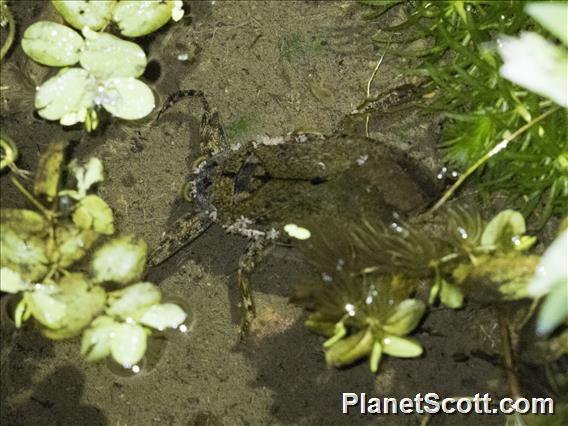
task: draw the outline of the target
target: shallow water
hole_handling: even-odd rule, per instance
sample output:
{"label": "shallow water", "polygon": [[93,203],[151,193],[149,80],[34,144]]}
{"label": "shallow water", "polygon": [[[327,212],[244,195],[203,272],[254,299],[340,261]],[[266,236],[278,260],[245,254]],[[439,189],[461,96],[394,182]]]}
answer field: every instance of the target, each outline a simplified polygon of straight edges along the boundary
{"label": "shallow water", "polygon": [[[236,283],[237,263],[246,243],[241,237],[227,235],[220,226],[213,226],[201,237],[164,264],[149,271],[149,279],[158,283],[166,296],[185,301],[192,316],[189,332],[155,337],[141,373],[128,378],[109,363],[87,364],[80,358],[78,341],[50,342],[28,325],[16,332],[5,317],[2,322],[2,424],[217,425],[337,425],[367,423],[416,426],[421,420],[418,416],[378,417],[341,416],[341,392],[364,392],[375,396],[411,397],[418,392],[436,392],[445,396],[472,395],[476,393],[508,394],[504,373],[499,366],[496,327],[489,312],[472,306],[458,312],[434,311],[415,334],[426,350],[422,358],[407,360],[390,358],[381,364],[379,375],[371,375],[366,362],[341,370],[326,367],[320,339],[303,327],[304,310],[289,301],[296,281],[310,271],[293,248],[279,245],[255,270],[253,282],[259,317],[249,340],[239,342],[239,295]],[[232,142],[237,143],[261,135],[276,137],[301,128],[329,134],[346,115],[365,98],[369,78],[382,52],[369,40],[381,23],[363,20],[368,10],[354,2],[189,2],[192,16],[143,40],[149,57],[155,64],[147,75],[160,100],[178,89],[201,88],[221,116]],[[17,141],[22,151],[21,167],[34,170],[39,153],[54,136],[80,140],[73,154],[80,158],[95,155],[103,160],[107,176],[98,193],[113,207],[120,232],[139,234],[154,248],[165,228],[186,209],[179,190],[198,151],[197,135],[201,111],[197,102],[187,101],[175,106],[157,122],[137,123],[111,122],[103,135],[81,137],[80,131],[62,131],[58,125],[34,118],[30,110],[32,92],[19,74],[24,68],[31,80],[42,79],[43,70],[26,61],[20,49],[15,47],[2,68],[2,129]],[[372,93],[381,92],[407,82],[402,74],[406,63],[387,54],[373,84]],[[20,33],[32,22],[50,17],[49,5],[39,2],[12,2]],[[402,147],[433,171],[437,165],[430,142],[408,138]],[[374,135],[394,144],[397,122],[374,123]],[[3,175],[1,183],[3,207],[24,205]],[[435,417],[431,425],[480,425],[475,417]],[[390,25],[400,18],[395,10],[381,18]],[[487,416],[482,424],[502,424],[503,420]],[[187,54],[188,60],[177,59]]]}

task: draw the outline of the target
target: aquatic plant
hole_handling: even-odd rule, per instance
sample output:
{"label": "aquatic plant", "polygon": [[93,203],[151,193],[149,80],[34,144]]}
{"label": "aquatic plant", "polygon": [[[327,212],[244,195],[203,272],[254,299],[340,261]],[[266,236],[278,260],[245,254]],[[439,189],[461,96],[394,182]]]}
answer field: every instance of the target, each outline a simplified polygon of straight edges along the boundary
{"label": "aquatic plant", "polygon": [[[65,142],[52,142],[41,156],[31,193],[13,173],[10,180],[35,208],[35,210],[2,208],[0,212],[0,290],[19,296],[13,317],[16,326],[33,317],[44,335],[52,339],[64,339],[82,334],[81,352],[91,361],[111,356],[124,367],[130,368],[141,360],[146,350],[147,336],[154,329],[176,328],[182,324],[187,315],[178,305],[160,302],[162,293],[151,283],[142,281],[147,255],[147,246],[143,240],[129,235],[112,238],[91,251],[102,237],[114,234],[114,222],[111,209],[101,197],[90,193],[93,186],[103,180],[103,168],[99,159],[93,157],[84,164],[72,161],[68,167],[76,182],[75,188],[59,190],[64,164]],[[3,136],[3,169],[14,163],[16,156]]]}
{"label": "aquatic plant", "polygon": [[103,30],[111,22],[116,23],[121,34],[126,37],[140,37],[154,32],[171,20],[178,21],[183,17],[183,2],[178,0],[152,1],[127,1],[109,0],[102,2],[96,2],[84,0],[74,0],[70,1],[52,0],[52,5],[70,25],[77,29],[82,31],[86,26],[95,31]]}
{"label": "aquatic plant", "polygon": [[13,43],[15,35],[15,22],[10,10],[5,0],[0,0],[0,28],[6,28],[7,32],[4,42],[0,48],[0,64],[5,56],[6,55]]}
{"label": "aquatic plant", "polygon": [[[96,129],[98,122],[97,109],[102,107],[113,115],[125,119],[139,119],[146,116],[153,110],[155,104],[153,92],[146,84],[137,79],[144,71],[147,61],[144,51],[134,43],[122,40],[110,34],[94,32],[87,27],[83,30],[84,40],[78,33],[66,26],[46,21],[39,21],[26,28],[22,42],[22,47],[25,53],[37,62],[44,65],[65,67],[38,88],[35,98],[35,106],[40,116],[49,120],[58,120],[62,125],[69,126],[83,121],[88,131]],[[82,68],[66,68],[79,62]]]}
{"label": "aquatic plant", "polygon": [[[557,59],[551,58],[557,78],[553,80],[541,73],[536,80],[526,73],[544,62],[533,55],[544,55],[546,50],[531,48],[530,68],[515,66],[516,73],[509,71],[511,59],[522,60],[518,51],[509,49],[512,39],[508,38],[524,30],[533,30],[527,36],[542,46],[544,39],[536,33],[545,33],[525,12],[525,5],[527,12],[559,38],[566,25],[566,12],[540,12],[552,6],[545,4],[531,4],[515,1],[486,2],[478,1],[463,1],[441,2],[420,1],[402,5],[406,19],[400,24],[380,30],[374,38],[379,43],[396,47],[388,47],[389,54],[405,56],[411,63],[407,73],[424,79],[432,89],[432,95],[423,106],[442,113],[447,119],[441,147],[449,164],[464,173],[436,207],[440,206],[470,174],[478,187],[489,194],[497,190],[506,190],[511,196],[511,202],[521,207],[525,217],[538,212],[536,228],[542,226],[552,214],[565,215],[568,211],[568,175],[566,157],[568,151],[567,118],[565,110],[544,97],[531,91],[535,89],[540,93],[563,105],[563,101],[551,94],[553,92],[565,100],[566,74],[566,50],[546,41],[547,51]],[[530,90],[515,85],[508,78],[525,73],[525,77],[511,79]],[[555,85],[544,92],[534,85]],[[382,12],[396,5],[391,2],[378,10]],[[566,4],[558,3],[551,7],[565,10]],[[560,22],[548,24],[551,16]],[[533,83],[526,85],[528,78]]]}
{"label": "aquatic plant", "polygon": [[[534,237],[527,236],[524,218],[519,212],[504,209],[487,223],[473,210],[462,207],[453,207],[435,220],[431,219],[420,226],[397,219],[389,225],[372,225],[367,222],[350,226],[308,226],[309,237],[299,244],[308,261],[314,265],[321,275],[321,280],[301,282],[298,291],[310,302],[314,311],[305,323],[308,328],[331,338],[324,343],[327,363],[337,366],[347,365],[365,356],[370,355],[372,372],[377,370],[381,353],[402,357],[419,356],[422,351],[415,340],[401,340],[416,327],[426,310],[426,302],[431,305],[438,301],[451,308],[460,308],[467,298],[486,304],[528,298],[527,288],[540,257],[524,253],[537,241]],[[420,301],[414,294],[428,285],[428,300]],[[386,339],[399,345],[389,348]]]}
{"label": "aquatic plant", "polygon": [[370,370],[377,373],[382,354],[395,357],[408,358],[421,356],[423,349],[419,342],[407,336],[419,323],[426,309],[425,303],[420,300],[409,298],[412,286],[398,276],[382,277],[354,277],[340,273],[333,276],[324,276],[320,282],[311,283],[311,295],[317,305],[316,312],[310,315],[305,324],[311,330],[330,338],[322,344],[326,350],[326,361],[331,365],[338,367],[348,365],[364,357],[370,357]]}
{"label": "aquatic plant", "polygon": [[84,122],[87,132],[96,129],[99,121],[98,114],[101,107],[113,115],[128,120],[140,119],[148,115],[155,106],[154,96],[150,88],[136,78],[143,74],[147,61],[143,49],[134,43],[126,41],[107,33],[95,32],[105,28],[111,20],[117,23],[121,34],[128,37],[136,37],[148,34],[163,26],[171,19],[177,21],[183,16],[182,1],[167,1],[162,2],[142,1],[109,1],[101,2],[79,1],[52,1],[53,6],[69,24],[81,31],[85,39],[68,27],[53,22],[43,21],[36,22],[26,29],[22,42],[23,51],[38,63],[50,66],[68,67],[79,63],[82,68],[64,68],[55,76],[43,83],[36,93],[35,106],[40,116],[49,120],[59,120],[63,126]]}

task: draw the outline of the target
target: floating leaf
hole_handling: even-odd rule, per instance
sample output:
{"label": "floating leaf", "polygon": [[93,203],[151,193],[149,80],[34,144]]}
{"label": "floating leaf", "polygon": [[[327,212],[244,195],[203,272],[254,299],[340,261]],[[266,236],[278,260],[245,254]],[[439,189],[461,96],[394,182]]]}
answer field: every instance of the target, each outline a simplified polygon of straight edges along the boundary
{"label": "floating leaf", "polygon": [[76,32],[66,26],[52,22],[44,21],[39,21],[28,27],[24,33],[22,41],[22,48],[26,54],[36,61],[44,65],[53,66],[68,66],[77,63],[79,59],[80,52],[84,44],[83,38]]}
{"label": "floating leaf", "polygon": [[66,313],[63,320],[59,326],[51,329],[43,330],[44,335],[52,339],[62,339],[76,336],[86,327],[90,324],[94,317],[100,313],[104,307],[106,298],[105,292],[101,287],[95,286],[91,287],[87,281],[83,274],[74,273],[64,276],[58,284],[59,291],[52,297],[66,306]]}
{"label": "floating leaf", "polygon": [[119,317],[125,320],[132,320],[138,321],[142,316],[151,306],[159,303],[161,298],[161,294],[158,288],[150,282],[142,282],[127,287],[121,290],[111,293],[111,297],[109,300],[109,307],[106,314]]}
{"label": "floating leaf", "polygon": [[164,304],[159,304],[151,306],[140,318],[140,322],[145,325],[159,330],[163,330],[166,328],[176,328],[186,319],[187,315],[183,309],[175,304],[168,303]]}
{"label": "floating leaf", "polygon": [[57,328],[62,324],[67,312],[67,307],[64,303],[56,299],[46,291],[40,288],[32,292],[25,293],[24,298],[34,318],[43,325],[49,328]]}
{"label": "floating leaf", "polygon": [[122,236],[111,241],[105,244],[97,250],[93,257],[92,264],[92,270],[95,282],[99,283],[106,282],[114,282],[120,284],[128,284],[136,281],[140,279],[143,273],[147,257],[147,245],[143,240],[132,236]]}
{"label": "floating leaf", "polygon": [[24,280],[31,282],[41,279],[48,271],[48,260],[46,252],[46,243],[48,232],[47,222],[41,215],[31,210],[11,209],[2,209],[0,217],[0,259],[1,267],[7,267],[21,275]]}
{"label": "floating leaf", "polygon": [[64,156],[64,152],[67,142],[63,140],[56,140],[49,143],[47,149],[41,154],[35,175],[34,184],[34,194],[38,196],[46,196],[48,201],[52,201],[57,194],[62,168]]}
{"label": "floating leaf", "polygon": [[443,279],[441,281],[440,301],[446,306],[453,309],[457,309],[463,306],[464,295],[458,286],[451,283]]}
{"label": "floating leaf", "polygon": [[511,210],[503,210],[490,221],[485,228],[481,238],[481,245],[488,248],[496,248],[507,251],[513,249],[516,243],[526,231],[525,221],[522,215],[518,212]]}
{"label": "floating leaf", "polygon": [[103,85],[104,97],[102,103],[103,107],[113,115],[123,119],[132,120],[139,119],[145,117],[154,109],[155,103],[154,95],[149,87],[141,81],[132,77],[117,77],[105,80]]}
{"label": "floating leaf", "polygon": [[146,343],[147,337],[144,328],[138,325],[124,323],[117,326],[114,330],[114,335],[111,342],[111,353],[114,359],[125,368],[130,368],[142,359],[146,349]]}
{"label": "floating leaf", "polygon": [[113,13],[113,20],[118,24],[121,34],[127,37],[137,37],[149,34],[155,31],[167,23],[173,16],[174,8],[178,7],[175,1],[168,0],[159,2],[153,1],[120,1]]}
{"label": "floating leaf", "polygon": [[3,267],[0,270],[0,291],[11,293],[17,293],[21,291],[29,290],[31,286],[23,280],[19,273],[10,269],[11,268]]}
{"label": "floating leaf", "polygon": [[63,69],[55,76],[44,82],[37,92],[35,98],[35,106],[40,116],[48,120],[59,120],[62,125],[72,125],[78,122],[84,122],[87,111],[93,104],[95,98],[96,88],[95,78],[87,71],[79,68],[73,68],[71,69]]}
{"label": "floating leaf", "polygon": [[336,343],[326,351],[326,360],[328,364],[338,367],[348,365],[369,354],[373,348],[374,338],[372,332],[368,329],[360,331],[354,335],[341,340]]}
{"label": "floating leaf", "polygon": [[103,80],[116,77],[137,77],[143,74],[147,62],[145,53],[141,47],[132,42],[126,41],[107,33],[97,33],[86,28],[82,31],[86,39],[85,47],[82,52],[80,58],[80,62],[82,67],[92,73],[98,79]]}
{"label": "floating leaf", "polygon": [[336,325],[336,321],[331,320],[325,315],[318,312],[310,314],[308,318],[305,322],[305,326],[312,331],[318,334],[328,337],[333,336]]}
{"label": "floating leaf", "polygon": [[422,301],[415,299],[406,299],[396,306],[394,313],[389,316],[382,328],[387,333],[399,336],[403,336],[411,332],[419,323],[426,309],[426,305]]}
{"label": "floating leaf", "polygon": [[101,198],[95,195],[87,195],[79,201],[73,214],[73,221],[79,228],[86,229],[90,229],[100,234],[111,235],[114,233],[114,225],[112,211],[105,201]]}
{"label": "floating leaf", "polygon": [[119,324],[111,318],[107,316],[101,316],[92,321],[90,328],[85,331],[82,338],[81,347],[81,353],[86,356],[87,361],[96,361],[106,357],[111,353],[111,346],[112,338],[115,332],[116,328]]}
{"label": "floating leaf", "polygon": [[58,263],[61,267],[66,268],[77,261],[84,257],[85,255],[91,248],[98,238],[98,234],[94,231],[86,229],[80,229],[71,225],[61,225],[56,228],[57,254],[57,259],[53,259],[54,262]]}
{"label": "floating leaf", "polygon": [[406,337],[401,337],[389,335],[384,338],[382,342],[382,348],[384,353],[394,357],[405,358],[412,358],[417,357],[421,355],[423,351],[422,346],[414,339]]}
{"label": "floating leaf", "polygon": [[113,10],[118,1],[114,0],[97,1],[81,0],[74,0],[70,1],[52,0],[52,5],[70,25],[80,30],[86,26],[93,30],[98,30],[102,29],[108,24],[111,19]]}
{"label": "floating leaf", "polygon": [[91,187],[93,185],[104,180],[103,169],[102,162],[97,158],[94,157],[89,159],[87,163],[83,165],[79,165],[77,161],[73,160],[68,166],[74,175],[77,181],[77,191],[78,195],[77,198],[83,198]]}

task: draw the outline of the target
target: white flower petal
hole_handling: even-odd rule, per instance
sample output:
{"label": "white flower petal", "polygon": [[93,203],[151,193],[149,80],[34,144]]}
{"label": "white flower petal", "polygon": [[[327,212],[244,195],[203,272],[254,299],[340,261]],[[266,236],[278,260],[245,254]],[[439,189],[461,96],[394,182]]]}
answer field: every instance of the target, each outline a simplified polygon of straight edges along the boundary
{"label": "white flower petal", "polygon": [[544,27],[563,42],[568,47],[568,4],[565,2],[534,2],[526,5],[525,12],[536,20]]}
{"label": "white flower petal", "polygon": [[284,226],[284,231],[291,237],[301,240],[306,240],[310,238],[311,236],[311,232],[307,229],[299,226],[295,224],[288,224]]}
{"label": "white flower petal", "polygon": [[568,55],[565,49],[556,46],[539,35],[531,32],[523,32],[519,38],[504,36],[499,37],[499,50],[505,64],[500,68],[500,75],[534,92],[549,98],[561,106],[568,107]]}
{"label": "white flower petal", "polygon": [[568,230],[565,230],[547,249],[541,259],[537,267],[535,274],[528,287],[528,293],[536,298],[546,294],[558,283],[562,281],[568,282]]}

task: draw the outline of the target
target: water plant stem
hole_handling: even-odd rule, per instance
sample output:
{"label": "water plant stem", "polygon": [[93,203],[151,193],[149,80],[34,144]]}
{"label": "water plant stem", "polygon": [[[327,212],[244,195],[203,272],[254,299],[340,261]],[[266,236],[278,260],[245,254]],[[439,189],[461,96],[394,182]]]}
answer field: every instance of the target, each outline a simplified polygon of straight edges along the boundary
{"label": "water plant stem", "polygon": [[26,189],[18,180],[15,176],[11,175],[10,177],[12,182],[21,193],[49,220],[53,219],[55,213],[47,209]]}
{"label": "water plant stem", "polygon": [[5,42],[0,49],[0,64],[1,62],[13,43],[14,38],[15,34],[15,22],[13,16],[10,11],[6,3],[3,0],[0,4],[0,16],[6,20],[8,27],[8,32],[7,37]]}
{"label": "water plant stem", "polygon": [[508,144],[533,126],[545,118],[558,110],[558,108],[552,108],[542,114],[521,127],[512,134],[503,138],[503,140],[496,145],[489,151],[480,158],[463,173],[459,178],[444,194],[428,212],[428,213],[432,213],[439,209],[455,192],[471,174],[472,174],[481,166],[491,158],[506,148]]}

